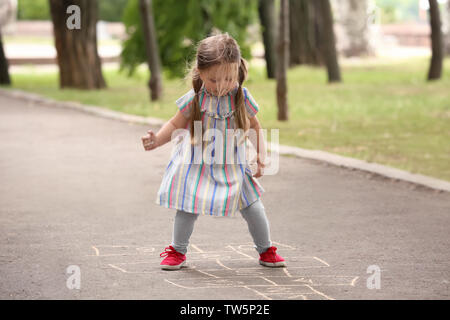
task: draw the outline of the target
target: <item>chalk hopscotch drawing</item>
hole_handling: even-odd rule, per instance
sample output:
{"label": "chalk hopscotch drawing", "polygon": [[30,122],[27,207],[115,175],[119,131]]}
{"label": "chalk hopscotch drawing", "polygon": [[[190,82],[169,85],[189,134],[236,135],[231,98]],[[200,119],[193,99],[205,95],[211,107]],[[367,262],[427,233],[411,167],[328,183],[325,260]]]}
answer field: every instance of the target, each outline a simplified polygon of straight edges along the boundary
{"label": "chalk hopscotch drawing", "polygon": [[162,275],[165,282],[169,285],[186,290],[225,290],[231,288],[241,288],[250,291],[260,298],[269,300],[276,299],[322,299],[335,300],[331,296],[325,293],[327,287],[338,286],[354,287],[359,278],[358,276],[335,275],[330,265],[321,258],[314,256],[302,256],[297,248],[277,242],[273,242],[283,254],[288,264],[287,268],[266,268],[258,264],[258,256],[251,243],[243,244],[229,244],[219,248],[213,245],[201,244],[191,244],[188,254],[188,266],[179,271],[162,271],[159,266],[160,258],[157,248],[162,249],[163,245],[140,246],[122,245],[92,245],[93,254],[87,256],[118,258],[117,262],[107,263],[107,267],[123,273],[132,274],[158,273]]}

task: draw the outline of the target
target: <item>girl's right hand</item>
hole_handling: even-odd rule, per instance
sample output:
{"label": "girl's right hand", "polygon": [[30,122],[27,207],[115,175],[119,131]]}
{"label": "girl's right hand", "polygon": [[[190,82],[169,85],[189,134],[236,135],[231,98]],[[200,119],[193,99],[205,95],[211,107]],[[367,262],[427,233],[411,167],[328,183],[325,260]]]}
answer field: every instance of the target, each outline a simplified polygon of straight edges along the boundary
{"label": "girl's right hand", "polygon": [[142,137],[142,139],[143,145],[145,150],[148,151],[152,150],[158,147],[158,145],[155,133],[151,130],[148,130],[148,134],[147,135]]}

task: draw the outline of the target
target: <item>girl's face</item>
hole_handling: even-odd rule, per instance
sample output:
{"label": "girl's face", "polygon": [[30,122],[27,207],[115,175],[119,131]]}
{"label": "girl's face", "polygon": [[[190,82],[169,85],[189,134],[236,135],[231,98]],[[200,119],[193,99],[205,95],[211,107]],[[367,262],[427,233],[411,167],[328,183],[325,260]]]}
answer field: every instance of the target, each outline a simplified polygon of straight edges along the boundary
{"label": "girl's face", "polygon": [[238,85],[237,78],[236,65],[228,63],[227,65],[215,65],[206,69],[208,70],[199,71],[200,77],[204,84],[207,91],[212,94],[216,96],[223,96],[232,90]]}

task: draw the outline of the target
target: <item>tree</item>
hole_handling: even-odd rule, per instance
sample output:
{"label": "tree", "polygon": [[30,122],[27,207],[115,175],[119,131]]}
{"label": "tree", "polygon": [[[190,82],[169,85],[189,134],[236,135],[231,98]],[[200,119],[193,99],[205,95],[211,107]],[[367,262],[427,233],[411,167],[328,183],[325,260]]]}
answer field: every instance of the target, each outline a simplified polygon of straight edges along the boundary
{"label": "tree", "polygon": [[53,25],[54,37],[60,76],[60,88],[98,89],[105,88],[106,84],[101,71],[101,62],[97,50],[97,45],[96,26],[98,15],[98,8],[96,0],[50,0],[50,8]]}
{"label": "tree", "polygon": [[432,55],[428,75],[428,80],[433,80],[440,79],[442,72],[444,51],[443,50],[443,37],[441,27],[441,22],[439,8],[437,0],[429,0],[430,11],[429,12],[430,21],[431,29],[431,37]]}
{"label": "tree", "polygon": [[7,0],[0,0],[0,85],[11,85],[11,79],[9,73],[9,66],[8,61],[6,57],[3,45],[2,36],[2,30],[5,26],[14,21],[14,18],[16,14],[16,9],[11,1]]}
{"label": "tree", "polygon": [[301,64],[316,65],[323,65],[323,59],[320,50],[320,35],[323,34],[320,14],[318,11],[317,1],[303,0],[289,0],[289,26],[290,42],[289,65],[292,66]]}
{"label": "tree", "polygon": [[11,84],[11,80],[9,74],[8,66],[8,62],[4,52],[3,45],[1,27],[0,28],[0,84],[3,85],[9,85]]}
{"label": "tree", "polygon": [[143,31],[144,35],[144,41],[146,50],[147,60],[151,76],[148,84],[152,101],[157,100],[161,97],[162,93],[162,80],[159,53],[157,42],[153,16],[152,1],[150,0],[140,0],[140,10],[141,14]]}
{"label": "tree", "polygon": [[266,66],[267,77],[274,80],[276,71],[275,68],[276,61],[275,52],[275,34],[277,29],[276,26],[276,18],[275,11],[274,0],[258,0],[258,9],[261,27],[262,27],[262,36],[264,47]]}
{"label": "tree", "polygon": [[333,19],[331,6],[329,0],[318,0],[316,1],[319,6],[319,11],[323,20],[323,37],[321,42],[322,46],[321,52],[322,52],[327,69],[328,77],[328,82],[340,82],[341,80],[340,70],[337,56],[335,40],[333,24]]}
{"label": "tree", "polygon": [[[153,0],[153,8],[156,13],[154,17],[160,59],[168,77],[184,77],[188,61],[192,61],[195,55],[195,45],[204,38],[212,34],[215,28],[232,35],[240,45],[242,56],[247,59],[251,56],[250,46],[248,42],[248,36],[247,27],[257,19],[257,2],[253,0],[202,0],[190,1],[168,0]],[[141,21],[139,14],[139,7],[138,0],[130,0],[124,12],[123,20],[126,27],[127,40],[123,43],[121,57],[121,70],[126,70],[131,74],[135,71],[137,66],[147,61]]]}
{"label": "tree", "polygon": [[279,27],[277,51],[278,55],[277,68],[277,92],[278,114],[278,120],[284,121],[288,120],[288,112],[287,89],[287,77],[286,75],[288,66],[289,56],[289,4],[288,0],[281,0],[280,12],[279,17]]}
{"label": "tree", "polygon": [[366,55],[369,55],[373,53],[373,49],[370,44],[370,29],[371,15],[369,11],[374,0],[332,0],[336,20],[336,24],[340,33],[338,33],[338,43],[339,51],[347,57]]}
{"label": "tree", "polygon": [[445,40],[444,38],[445,48],[445,53],[446,55],[450,55],[450,1],[448,1],[445,8],[446,25]]}

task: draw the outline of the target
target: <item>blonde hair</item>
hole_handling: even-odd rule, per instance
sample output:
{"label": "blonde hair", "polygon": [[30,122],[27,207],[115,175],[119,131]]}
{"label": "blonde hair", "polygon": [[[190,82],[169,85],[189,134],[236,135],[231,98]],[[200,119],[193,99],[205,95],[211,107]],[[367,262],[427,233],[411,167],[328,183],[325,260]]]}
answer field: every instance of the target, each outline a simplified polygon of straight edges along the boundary
{"label": "blonde hair", "polygon": [[[220,33],[206,38],[199,42],[195,59],[192,64],[186,78],[192,81],[192,84],[195,94],[192,105],[190,132],[192,137],[194,137],[194,121],[201,121],[201,112],[199,104],[199,97],[203,82],[200,76],[200,71],[205,72],[211,67],[217,65],[219,70],[230,77],[239,84],[234,103],[235,105],[235,112],[234,116],[236,129],[242,129],[247,132],[249,123],[245,106],[244,94],[242,85],[248,74],[248,64],[246,60],[241,57],[240,49],[238,43],[227,33]],[[218,91],[222,91],[221,87]]]}

